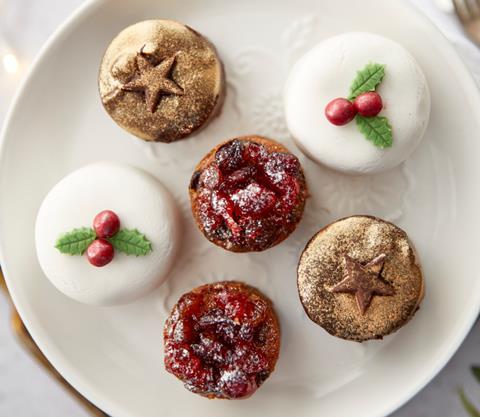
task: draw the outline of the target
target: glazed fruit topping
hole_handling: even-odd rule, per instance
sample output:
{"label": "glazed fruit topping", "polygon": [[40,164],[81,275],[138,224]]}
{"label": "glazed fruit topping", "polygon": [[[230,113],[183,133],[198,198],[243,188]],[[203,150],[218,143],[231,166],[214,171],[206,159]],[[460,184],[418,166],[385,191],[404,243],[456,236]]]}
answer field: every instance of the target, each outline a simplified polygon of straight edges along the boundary
{"label": "glazed fruit topping", "polygon": [[104,210],[96,215],[93,222],[93,229],[95,230],[97,237],[102,238],[108,238],[113,236],[119,231],[120,227],[120,221],[117,215],[113,211],[109,210]]}
{"label": "glazed fruit topping", "polygon": [[291,211],[299,202],[303,175],[299,160],[291,153],[270,152],[260,143],[232,140],[219,148],[216,152],[214,161],[199,174],[193,176],[191,186],[198,191],[198,205],[200,221],[207,234],[225,240],[230,240],[233,244],[254,249],[274,244],[278,231],[297,221]]}
{"label": "glazed fruit topping", "polygon": [[341,126],[346,124],[353,120],[357,112],[354,104],[350,101],[344,98],[336,98],[328,103],[325,109],[325,115],[329,122],[337,126]]}
{"label": "glazed fruit topping", "polygon": [[111,262],[114,256],[114,249],[112,244],[105,239],[100,238],[93,241],[88,247],[86,252],[88,261],[94,266],[98,267],[102,267],[106,265]]}
{"label": "glazed fruit topping", "polygon": [[378,115],[382,109],[383,105],[381,97],[378,93],[374,92],[367,92],[359,95],[354,101],[354,105],[356,110],[361,116],[368,117],[373,117]]}
{"label": "glazed fruit topping", "polygon": [[269,375],[269,363],[262,349],[266,343],[260,336],[265,325],[268,305],[264,300],[257,296],[245,293],[229,287],[224,287],[199,294],[190,293],[183,296],[179,301],[168,321],[165,334],[165,365],[167,370],[182,380],[188,390],[205,395],[230,399],[245,398],[251,395]]}

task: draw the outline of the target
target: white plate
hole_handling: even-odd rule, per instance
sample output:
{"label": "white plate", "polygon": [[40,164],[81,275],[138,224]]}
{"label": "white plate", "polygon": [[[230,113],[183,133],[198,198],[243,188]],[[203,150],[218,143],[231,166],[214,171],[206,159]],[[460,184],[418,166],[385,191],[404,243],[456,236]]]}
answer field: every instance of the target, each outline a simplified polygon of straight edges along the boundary
{"label": "white plate", "polygon": [[[480,304],[480,281],[478,277],[478,208],[480,101],[475,85],[454,51],[430,23],[403,2],[336,0],[257,1],[227,2],[219,0],[101,0],[88,2],[62,27],[44,49],[13,106],[4,131],[0,170],[0,219],[2,262],[13,299],[30,332],[50,361],[82,394],[113,416],[273,416],[286,415],[352,417],[382,417],[406,401],[439,371],[462,341],[478,313]],[[210,244],[198,233],[189,214],[187,183],[194,165],[213,145],[228,137],[254,132],[278,138],[291,146],[282,115],[281,90],[287,71],[296,58],[323,37],[350,30],[377,32],[400,42],[415,55],[425,72],[432,92],[432,117],[426,138],[410,160],[393,172],[366,178],[346,178],[304,161],[312,196],[299,230],[280,246],[261,254],[230,254]],[[184,251],[169,281],[150,296],[132,305],[114,308],[96,308],[76,303],[56,291],[41,272],[35,255],[33,233],[35,216],[41,200],[53,184],[73,169],[99,159],[120,160],[144,167],[162,179],[180,202],[186,230]],[[295,269],[299,254],[308,238],[328,221],[353,213],[375,214],[394,221],[409,232],[423,260],[427,286],[426,300],[410,324],[384,341],[358,344],[335,339],[306,319],[297,297]],[[143,143],[120,130],[105,113],[98,98],[96,79],[102,52],[115,34],[128,24],[152,17],[173,18],[194,26],[217,44],[228,74],[228,96],[222,116],[195,138],[168,145]],[[162,353],[162,327],[168,311],[179,295],[199,283],[227,278],[246,280],[274,299],[283,329],[282,350],[276,371],[252,399],[245,401],[209,401],[187,392],[175,378],[164,371]]]}

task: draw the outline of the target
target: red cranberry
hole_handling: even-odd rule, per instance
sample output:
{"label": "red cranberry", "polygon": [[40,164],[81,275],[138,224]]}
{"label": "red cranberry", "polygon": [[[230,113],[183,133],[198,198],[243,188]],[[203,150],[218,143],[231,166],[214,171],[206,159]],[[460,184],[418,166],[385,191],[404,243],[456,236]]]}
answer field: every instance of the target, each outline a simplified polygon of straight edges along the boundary
{"label": "red cranberry", "polygon": [[273,222],[269,219],[257,219],[249,217],[244,217],[240,219],[239,225],[244,229],[245,238],[251,241],[256,242],[268,242],[271,238],[273,241],[274,237],[275,230],[279,230],[277,226],[272,227]]}
{"label": "red cranberry", "polygon": [[361,116],[368,117],[373,117],[377,115],[382,110],[383,106],[381,97],[378,93],[374,92],[367,92],[359,95],[354,101],[354,105],[356,110]]}
{"label": "red cranberry", "polygon": [[98,267],[102,267],[106,265],[111,262],[114,256],[114,249],[111,243],[104,239],[100,238],[93,241],[88,247],[86,252],[88,261],[94,266]]}
{"label": "red cranberry", "polygon": [[248,166],[235,171],[225,178],[222,184],[220,184],[219,189],[226,191],[230,191],[235,190],[246,187],[257,175],[257,168],[253,166]]}
{"label": "red cranberry", "polygon": [[274,152],[269,155],[268,161],[266,165],[266,170],[269,169],[273,172],[281,172],[282,170],[289,174],[294,175],[300,170],[300,163],[298,159],[295,155],[284,153]]}
{"label": "red cranberry", "polygon": [[218,295],[216,302],[222,305],[226,315],[233,320],[239,323],[242,321],[245,315],[248,315],[252,309],[252,307],[247,295],[243,294],[230,294],[223,292]]}
{"label": "red cranberry", "polygon": [[107,238],[111,237],[116,234],[119,230],[120,226],[120,221],[117,215],[113,211],[109,210],[104,210],[96,215],[93,222],[93,227],[96,233],[97,237],[102,238]]}
{"label": "red cranberry", "polygon": [[292,208],[297,204],[299,193],[300,195],[300,188],[298,182],[291,177],[287,177],[284,181],[281,188],[284,194],[282,198],[283,206],[283,211],[288,214]]}
{"label": "red cranberry", "polygon": [[202,297],[196,294],[192,293],[187,293],[181,297],[178,303],[180,309],[185,312],[185,314],[191,315],[195,317],[199,317],[202,311],[203,306],[203,302]]}
{"label": "red cranberry", "polygon": [[257,390],[257,385],[253,376],[250,376],[238,368],[230,367],[225,370],[221,376],[219,383],[220,388],[227,397],[235,399],[240,398],[246,398],[252,395]]}
{"label": "red cranberry", "polygon": [[258,325],[265,317],[267,306],[263,300],[259,299],[253,300],[249,300],[245,294],[241,294],[235,293],[231,294],[226,292],[221,292],[217,295],[216,300],[217,304],[223,308],[226,316],[237,322],[254,326]]}
{"label": "red cranberry", "polygon": [[243,371],[249,374],[256,374],[260,373],[264,371],[268,371],[268,362],[266,357],[260,352],[251,348],[251,344],[244,342],[236,342],[234,353],[237,360],[237,366]]}
{"label": "red cranberry", "polygon": [[297,157],[291,154],[272,152],[269,156],[264,166],[264,172],[269,185],[281,191],[283,185],[289,177],[293,176],[300,171],[300,164]]}
{"label": "red cranberry", "polygon": [[211,165],[202,172],[199,179],[199,182],[201,186],[211,190],[216,188],[221,182],[222,176],[218,167]]}
{"label": "red cranberry", "polygon": [[238,169],[243,165],[244,161],[243,154],[243,150],[244,146],[242,142],[238,140],[234,140],[223,145],[216,151],[215,158],[219,168],[222,173],[227,174]]}
{"label": "red cranberry", "polygon": [[198,200],[200,216],[201,222],[208,233],[213,233],[222,228],[224,222],[222,217],[218,215],[216,211],[212,205],[212,201],[214,193],[209,190],[201,190],[199,193]]}
{"label": "red cranberry", "polygon": [[211,205],[215,213],[223,218],[228,227],[231,231],[233,235],[238,235],[241,233],[241,229],[236,222],[233,217],[234,206],[230,199],[227,196],[220,192],[214,192],[212,195]]}
{"label": "red cranberry", "polygon": [[229,361],[232,354],[231,350],[226,347],[222,342],[217,340],[215,336],[211,335],[207,335],[200,333],[200,343],[192,345],[192,348],[195,353],[206,362],[211,363],[225,364]]}
{"label": "red cranberry", "polygon": [[184,320],[179,320],[172,332],[172,338],[176,343],[183,342],[189,342],[195,339],[195,335],[192,320],[182,319]]}
{"label": "red cranberry", "polygon": [[189,345],[184,343],[180,343],[176,344],[168,344],[166,348],[165,361],[167,368],[176,375],[180,377],[191,378],[197,376],[203,370],[201,360],[192,351]]}
{"label": "red cranberry", "polygon": [[264,146],[253,142],[250,142],[245,148],[244,152],[244,156],[245,160],[249,163],[255,164],[257,165],[263,162],[268,156],[268,154]]}
{"label": "red cranberry", "polygon": [[340,126],[344,125],[348,123],[354,118],[356,114],[356,110],[352,102],[344,98],[336,98],[327,104],[325,110],[325,114],[330,123],[335,125]]}
{"label": "red cranberry", "polygon": [[236,208],[238,214],[242,216],[261,217],[273,209],[277,200],[275,193],[256,183],[251,183],[246,188],[238,190],[237,192],[233,194],[231,198]]}

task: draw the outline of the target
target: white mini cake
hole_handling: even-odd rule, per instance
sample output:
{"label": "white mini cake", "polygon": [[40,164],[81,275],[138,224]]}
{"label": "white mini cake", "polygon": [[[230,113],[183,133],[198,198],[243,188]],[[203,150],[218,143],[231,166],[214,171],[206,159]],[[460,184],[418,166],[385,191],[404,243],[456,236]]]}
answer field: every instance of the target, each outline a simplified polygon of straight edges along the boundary
{"label": "white mini cake", "polygon": [[[286,84],[284,100],[287,125],[297,144],[305,154],[315,161],[336,170],[352,174],[376,173],[393,168],[409,157],[422,139],[430,117],[430,96],[425,77],[412,55],[397,43],[383,37],[369,33],[351,32],[330,38],[320,43],[302,57],[293,68]],[[391,147],[381,149],[365,138],[359,130],[354,120],[343,126],[335,126],[328,121],[324,113],[326,105],[334,98],[349,96],[350,86],[358,71],[371,63],[377,63],[385,66],[385,76],[376,91],[382,97],[383,109],[379,115],[387,118],[392,128],[393,142]]]}
{"label": "white mini cake", "polygon": [[[55,287],[68,296],[80,302],[101,305],[110,305],[130,302],[145,295],[165,280],[172,265],[180,240],[179,219],[173,199],[164,186],[156,179],[144,171],[123,164],[102,162],[86,166],[71,173],[54,186],[43,201],[37,216],[35,235],[37,253],[40,264],[45,274]],[[77,228],[85,227],[91,229],[94,217],[104,210],[112,210],[120,219],[120,230],[136,230],[145,235],[151,245],[151,252],[143,256],[128,255],[115,248],[113,260],[105,266],[96,267],[91,264],[85,255],[71,255],[60,252],[56,245],[60,236]]]}

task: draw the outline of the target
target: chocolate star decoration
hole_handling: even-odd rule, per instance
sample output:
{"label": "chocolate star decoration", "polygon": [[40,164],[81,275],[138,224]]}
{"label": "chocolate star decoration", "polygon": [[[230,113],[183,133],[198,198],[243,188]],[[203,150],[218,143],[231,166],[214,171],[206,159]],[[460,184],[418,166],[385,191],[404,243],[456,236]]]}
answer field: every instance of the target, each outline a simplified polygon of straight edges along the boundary
{"label": "chocolate star decoration", "polygon": [[130,81],[122,86],[122,90],[131,91],[143,92],[148,110],[154,113],[158,106],[161,96],[170,94],[183,95],[183,89],[170,78],[172,68],[175,61],[175,55],[167,58],[157,65],[152,64],[144,52],[142,47],[136,58],[136,62],[138,70],[138,74]]}
{"label": "chocolate star decoration", "polygon": [[363,316],[368,308],[374,295],[383,296],[392,296],[395,292],[391,285],[381,278],[381,274],[384,264],[386,258],[386,254],[380,254],[364,266],[347,255],[344,255],[346,265],[345,270],[345,278],[330,290],[335,293],[350,293],[355,294],[358,308]]}

